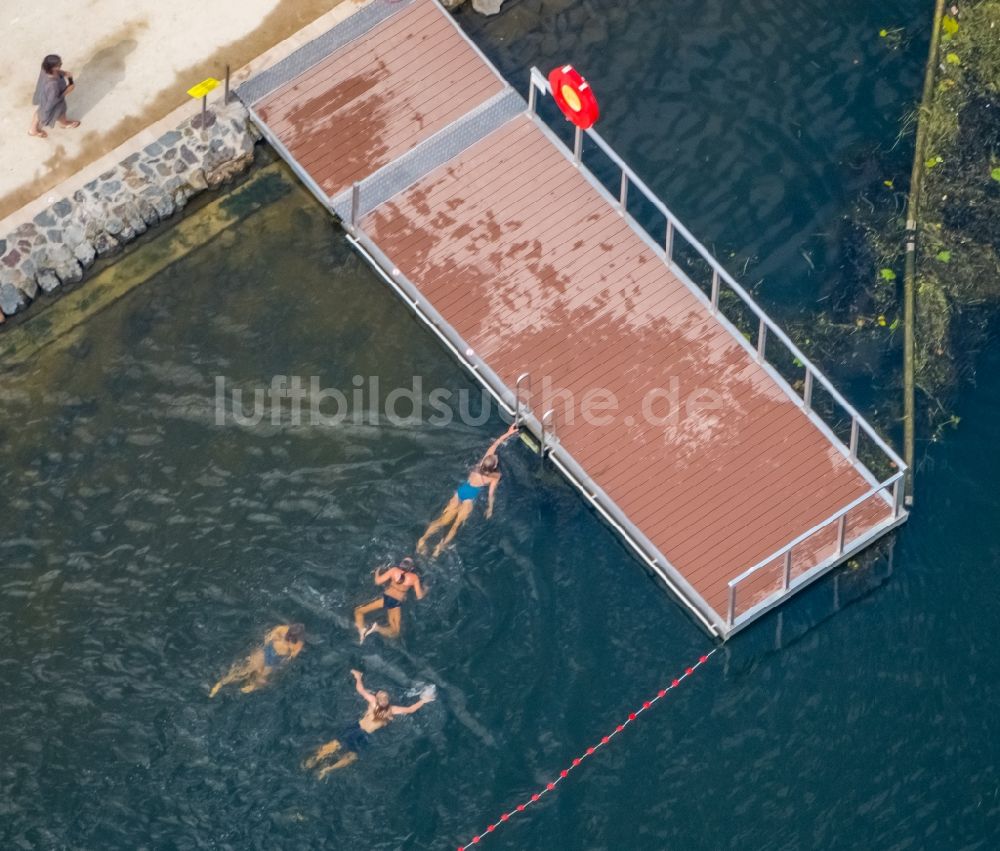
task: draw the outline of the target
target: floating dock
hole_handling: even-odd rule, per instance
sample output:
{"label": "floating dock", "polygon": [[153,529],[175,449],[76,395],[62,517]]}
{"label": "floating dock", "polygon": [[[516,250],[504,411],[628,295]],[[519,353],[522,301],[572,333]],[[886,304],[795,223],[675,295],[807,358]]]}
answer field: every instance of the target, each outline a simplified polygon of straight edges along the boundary
{"label": "floating dock", "polygon": [[436,0],[373,0],[345,21],[236,90],[260,130],[322,204],[342,222],[355,246],[461,363],[534,434],[548,457],[709,632],[724,639],[904,521],[903,461],[595,131],[575,131],[552,109],[547,79],[533,68],[527,100],[511,87]]}

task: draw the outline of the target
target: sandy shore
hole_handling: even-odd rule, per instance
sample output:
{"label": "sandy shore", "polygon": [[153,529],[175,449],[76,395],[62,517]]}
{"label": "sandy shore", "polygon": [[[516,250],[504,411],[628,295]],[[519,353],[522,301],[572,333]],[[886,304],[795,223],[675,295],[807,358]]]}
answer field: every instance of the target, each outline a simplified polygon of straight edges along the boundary
{"label": "sandy shore", "polygon": [[[0,220],[54,189],[60,183],[109,154],[123,142],[178,109],[192,106],[185,90],[210,75],[221,79],[227,62],[235,70],[252,61],[342,3],[345,14],[366,0],[222,0],[208,4],[191,0],[174,0],[169,4],[123,0],[54,0],[47,4],[20,4],[5,16],[5,49],[0,55]],[[82,121],[80,129],[50,128],[48,140],[26,135],[32,112],[31,100],[42,57],[51,52],[59,54],[76,79],[76,90],[68,96],[69,116]]]}

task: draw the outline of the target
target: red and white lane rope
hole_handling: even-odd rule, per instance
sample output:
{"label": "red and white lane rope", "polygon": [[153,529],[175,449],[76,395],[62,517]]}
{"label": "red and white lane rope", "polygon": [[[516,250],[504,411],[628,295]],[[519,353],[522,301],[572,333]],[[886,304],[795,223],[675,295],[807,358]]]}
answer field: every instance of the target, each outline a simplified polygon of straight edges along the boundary
{"label": "red and white lane rope", "polygon": [[628,725],[636,721],[641,714],[650,709],[659,700],[666,697],[667,693],[680,686],[682,682],[694,674],[696,670],[706,663],[719,648],[715,648],[699,658],[696,663],[685,669],[684,673],[671,681],[669,685],[662,688],[656,694],[631,713],[607,735],[603,736],[597,743],[587,748],[558,774],[559,775],[513,809],[502,814],[496,822],[490,824],[479,834],[475,836],[466,844],[458,847],[458,851],[469,851],[499,827],[510,820],[515,815],[523,812],[530,806],[536,803],[545,795],[554,791],[559,783],[568,778],[570,772],[577,768],[588,758],[592,756],[601,748],[608,745],[614,737],[623,732]]}

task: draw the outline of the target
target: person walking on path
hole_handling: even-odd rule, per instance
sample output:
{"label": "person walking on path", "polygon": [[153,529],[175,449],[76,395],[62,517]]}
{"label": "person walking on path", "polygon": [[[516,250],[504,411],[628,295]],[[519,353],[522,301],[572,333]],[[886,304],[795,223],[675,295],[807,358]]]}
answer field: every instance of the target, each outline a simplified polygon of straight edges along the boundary
{"label": "person walking on path", "polygon": [[32,102],[36,107],[28,133],[32,136],[46,139],[47,133],[41,127],[51,127],[56,123],[65,128],[77,128],[81,122],[67,118],[66,95],[74,89],[74,82],[72,74],[62,69],[62,60],[58,55],[50,54],[43,61]]}

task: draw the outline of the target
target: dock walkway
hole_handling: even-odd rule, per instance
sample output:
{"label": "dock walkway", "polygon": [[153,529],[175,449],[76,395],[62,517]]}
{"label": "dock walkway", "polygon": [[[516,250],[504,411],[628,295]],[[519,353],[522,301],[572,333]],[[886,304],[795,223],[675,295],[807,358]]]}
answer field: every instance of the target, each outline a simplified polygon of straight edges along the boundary
{"label": "dock walkway", "polygon": [[512,89],[436,0],[374,0],[342,24],[236,91],[264,133],[321,202],[344,223],[354,244],[449,349],[512,412],[518,411],[556,465],[711,633],[725,638],[903,521],[902,461],[593,129],[564,143],[565,122],[548,123],[541,114],[549,94],[546,79],[533,69],[528,101]]}

